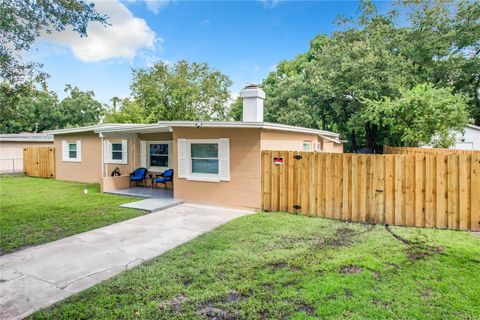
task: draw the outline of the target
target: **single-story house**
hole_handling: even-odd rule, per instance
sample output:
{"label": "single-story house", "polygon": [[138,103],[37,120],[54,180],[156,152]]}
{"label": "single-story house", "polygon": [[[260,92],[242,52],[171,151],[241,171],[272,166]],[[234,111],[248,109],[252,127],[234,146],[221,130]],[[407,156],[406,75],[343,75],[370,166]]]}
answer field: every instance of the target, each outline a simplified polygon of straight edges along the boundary
{"label": "single-story house", "polygon": [[[261,150],[315,151],[322,152],[343,152],[343,145],[339,138],[339,134],[327,131],[263,122],[263,101],[265,97],[264,91],[256,86],[248,86],[242,91],[243,103],[243,121],[237,122],[200,121],[163,121],[153,124],[107,124],[50,131],[54,135],[56,179],[93,183],[100,183],[103,191],[129,187],[129,175],[135,168],[144,167],[153,175],[170,168],[174,169],[173,193],[175,198],[190,201],[232,206],[258,208],[261,206]],[[116,168],[120,169],[121,177],[111,177],[111,173]]]}
{"label": "single-story house", "polygon": [[34,146],[49,147],[53,146],[53,136],[48,134],[38,133],[23,133],[19,134],[0,134],[0,173],[8,173],[23,172],[23,150],[25,147]]}
{"label": "single-story house", "polygon": [[480,126],[472,125],[474,124],[470,124],[465,127],[463,131],[455,133],[455,144],[450,149],[467,150],[480,150]]}

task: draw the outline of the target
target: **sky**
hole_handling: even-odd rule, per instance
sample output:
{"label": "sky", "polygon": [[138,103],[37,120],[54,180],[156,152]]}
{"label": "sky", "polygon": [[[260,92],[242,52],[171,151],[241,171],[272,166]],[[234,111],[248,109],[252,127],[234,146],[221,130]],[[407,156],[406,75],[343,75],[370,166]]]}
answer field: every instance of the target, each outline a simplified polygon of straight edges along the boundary
{"label": "sky", "polygon": [[147,68],[158,62],[174,63],[183,59],[192,62],[203,62],[229,76],[233,83],[231,90],[233,96],[239,93],[242,87],[250,83],[260,83],[280,61],[293,58],[308,49],[310,40],[319,34],[329,34],[338,28],[334,22],[338,15],[353,17],[357,14],[358,2],[350,1],[292,1],[270,0],[232,1],[193,1],[171,0],[158,1],[114,0],[94,1],[98,12],[108,15],[111,26],[105,28],[97,23],[89,24],[87,38],[81,38],[71,30],[50,34],[42,34],[29,58],[42,63],[46,72],[50,74],[49,89],[58,93],[61,99],[64,95],[65,84],[71,84],[83,90],[93,90],[98,101],[110,104],[110,99],[115,96],[123,98],[130,94],[129,88],[132,78],[132,68]]}

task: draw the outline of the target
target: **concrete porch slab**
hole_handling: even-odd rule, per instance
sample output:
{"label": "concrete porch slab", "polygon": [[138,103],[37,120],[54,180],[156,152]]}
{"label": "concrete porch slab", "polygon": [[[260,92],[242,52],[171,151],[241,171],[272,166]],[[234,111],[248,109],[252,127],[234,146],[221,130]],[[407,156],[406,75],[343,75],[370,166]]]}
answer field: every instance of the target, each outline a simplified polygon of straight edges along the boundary
{"label": "concrete porch slab", "polygon": [[120,205],[120,207],[137,209],[149,212],[154,212],[166,209],[182,203],[182,200],[177,200],[172,198],[168,199],[169,198],[149,198],[147,199]]}
{"label": "concrete porch slab", "polygon": [[146,198],[173,199],[173,190],[169,189],[153,189],[149,187],[130,187],[132,188],[119,189],[107,191],[105,193],[120,195],[127,196],[132,196]]}

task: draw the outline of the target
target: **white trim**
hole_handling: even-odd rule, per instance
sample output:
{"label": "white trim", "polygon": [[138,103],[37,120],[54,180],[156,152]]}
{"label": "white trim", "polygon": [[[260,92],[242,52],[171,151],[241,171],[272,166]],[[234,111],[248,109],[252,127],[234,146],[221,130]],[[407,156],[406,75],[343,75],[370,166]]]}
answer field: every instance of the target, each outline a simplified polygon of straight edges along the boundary
{"label": "white trim", "polygon": [[162,132],[171,131],[171,128],[178,127],[198,127],[221,128],[257,128],[270,130],[274,130],[296,132],[315,134],[321,136],[328,136],[335,139],[339,139],[339,135],[340,134],[324,130],[315,129],[293,126],[275,123],[261,122],[244,122],[240,121],[234,122],[210,121],[203,122],[199,121],[160,121],[155,124],[140,125],[136,127],[128,128],[121,128],[117,127],[109,128],[101,128],[94,131],[97,132],[126,132],[130,131],[138,133],[149,132],[158,132],[160,129]]}
{"label": "white trim", "polygon": [[[164,172],[164,171],[172,168],[173,154],[173,141],[171,140],[166,140],[164,141],[146,141],[146,167],[148,171],[155,172]],[[168,166],[166,167],[152,166],[150,164],[150,145],[152,144],[167,144],[168,146]]]}
{"label": "white trim", "polygon": [[[62,161],[65,162],[81,162],[81,141],[79,140],[62,140]],[[69,145],[71,144],[75,144],[76,146],[76,158],[71,158],[70,156],[69,149]]]}
{"label": "white trim", "polygon": [[187,146],[186,139],[178,139],[177,142],[178,147],[177,150],[177,158],[178,164],[177,171],[177,176],[180,178],[186,178],[187,176]]}
{"label": "white trim", "polygon": [[[186,155],[185,156],[185,179],[193,181],[217,182],[224,181],[230,181],[229,154],[228,138],[220,138],[218,139],[183,139],[185,142]],[[201,173],[193,173],[192,168],[191,145],[194,144],[203,144],[201,143],[210,144],[218,144],[218,159],[217,157],[219,171],[217,174]],[[224,166],[226,167],[226,171],[222,175],[221,168],[221,161],[228,161]],[[225,148],[225,143],[227,141],[226,151],[225,151],[228,155],[221,156],[221,148]],[[180,147],[180,138],[179,141],[179,149]],[[180,159],[180,151],[179,153],[179,161]],[[224,143],[223,147],[220,146]],[[182,177],[179,175],[180,179]],[[180,161],[179,166],[180,168]]]}
{"label": "white trim", "polygon": [[[128,164],[128,141],[125,139],[107,139],[109,140],[105,140],[105,144],[104,155],[105,163],[112,164]],[[121,151],[122,155],[122,159],[113,159],[113,144],[120,144],[122,145],[122,149]]]}

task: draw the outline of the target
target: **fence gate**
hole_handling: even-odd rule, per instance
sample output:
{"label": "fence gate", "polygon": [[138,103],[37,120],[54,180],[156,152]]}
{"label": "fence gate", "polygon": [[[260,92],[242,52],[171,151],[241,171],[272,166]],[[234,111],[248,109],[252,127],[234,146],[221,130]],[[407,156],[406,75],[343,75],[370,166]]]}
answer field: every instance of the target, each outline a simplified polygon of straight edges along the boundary
{"label": "fence gate", "polygon": [[466,230],[480,230],[480,154],[407,154],[370,155],[317,153],[309,152],[262,151],[262,209],[268,211],[281,211],[343,220],[409,226],[442,228]]}
{"label": "fence gate", "polygon": [[40,177],[54,177],[55,173],[54,166],[54,147],[25,147],[23,151],[23,166],[25,175],[29,176]]}

